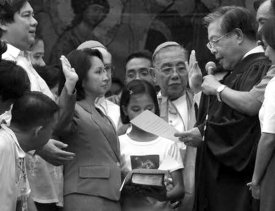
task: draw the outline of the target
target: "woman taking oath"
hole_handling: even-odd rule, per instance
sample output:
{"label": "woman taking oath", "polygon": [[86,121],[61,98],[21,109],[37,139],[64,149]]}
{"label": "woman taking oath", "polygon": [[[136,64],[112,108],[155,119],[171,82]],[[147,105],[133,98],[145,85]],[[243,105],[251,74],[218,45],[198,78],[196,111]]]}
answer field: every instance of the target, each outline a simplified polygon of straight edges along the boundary
{"label": "woman taking oath", "polygon": [[121,175],[119,159],[119,144],[115,129],[110,120],[95,107],[95,99],[105,93],[108,86],[108,77],[102,61],[102,57],[98,50],[84,49],[82,50],[74,50],[68,56],[68,60],[64,57],[61,58],[63,68],[74,69],[77,74],[79,79],[75,86],[76,90],[76,102],[65,102],[61,99],[61,108],[66,112],[61,121],[59,134],[64,142],[68,144],[68,149],[76,154],[74,160],[68,162],[64,167],[64,211],[71,211],[79,210],[84,211],[120,211],[119,199],[120,195]]}

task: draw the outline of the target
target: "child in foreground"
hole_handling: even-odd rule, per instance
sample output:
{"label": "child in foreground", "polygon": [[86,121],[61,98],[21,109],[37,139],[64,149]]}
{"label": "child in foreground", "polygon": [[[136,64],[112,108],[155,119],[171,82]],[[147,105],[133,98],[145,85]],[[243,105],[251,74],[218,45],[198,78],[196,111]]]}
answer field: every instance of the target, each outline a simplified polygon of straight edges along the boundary
{"label": "child in foreground", "polygon": [[30,186],[27,178],[25,157],[27,152],[31,150],[37,150],[47,143],[53,131],[53,127],[55,123],[55,114],[58,110],[58,107],[55,102],[45,95],[39,92],[30,92],[25,94],[13,103],[11,123],[9,127],[4,124],[1,125],[0,134],[0,187],[1,191],[0,198],[0,211],[17,211],[36,210],[35,206],[30,198]]}
{"label": "child in foreground", "polygon": [[[167,170],[170,174],[172,178],[172,188],[167,188],[167,192],[160,197],[155,195],[156,198],[133,194],[131,195],[128,194],[122,195],[122,210],[127,211],[136,211],[140,210],[144,211],[165,210],[174,210],[169,201],[181,200],[184,195],[184,186],[182,178],[182,173],[183,165],[179,150],[175,142],[155,135],[142,130],[134,125],[132,125],[132,130],[128,133],[119,137],[121,153],[121,163],[123,176],[125,177],[130,170],[137,169],[156,169]],[[159,108],[156,94],[153,86],[147,82],[142,80],[134,80],[128,84],[126,88],[123,89],[120,105],[122,123],[126,124],[147,109],[159,116]]]}

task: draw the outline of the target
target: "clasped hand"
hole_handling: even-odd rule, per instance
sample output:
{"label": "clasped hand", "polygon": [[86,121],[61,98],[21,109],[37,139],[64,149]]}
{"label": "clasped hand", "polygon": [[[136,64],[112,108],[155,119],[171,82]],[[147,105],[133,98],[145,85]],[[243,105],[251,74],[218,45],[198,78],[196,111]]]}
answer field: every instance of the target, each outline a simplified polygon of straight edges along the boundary
{"label": "clasped hand", "polygon": [[216,95],[218,87],[222,85],[215,77],[214,75],[208,75],[203,77],[203,82],[201,86],[202,88],[203,93],[207,95]]}

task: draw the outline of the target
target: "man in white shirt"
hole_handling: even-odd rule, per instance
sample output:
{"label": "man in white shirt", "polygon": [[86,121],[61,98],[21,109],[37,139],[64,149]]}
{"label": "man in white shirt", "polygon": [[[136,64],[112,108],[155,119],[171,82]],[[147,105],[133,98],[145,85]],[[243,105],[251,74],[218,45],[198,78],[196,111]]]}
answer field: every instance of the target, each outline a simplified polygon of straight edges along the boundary
{"label": "man in white shirt", "polygon": [[[5,3],[1,3],[0,12],[0,31],[1,39],[7,42],[7,51],[2,56],[3,59],[13,61],[25,69],[29,79],[31,91],[37,91],[42,93],[54,100],[54,97],[46,83],[38,74],[33,67],[31,63],[28,50],[35,41],[35,35],[37,23],[33,16],[33,9],[27,0],[19,0],[15,1],[5,1]],[[28,156],[28,158],[39,159],[39,164],[37,167],[42,174],[33,175],[30,179],[31,186],[33,190],[33,194],[32,196],[35,202],[46,204],[54,204],[59,202],[56,196],[55,186],[50,173],[52,166],[48,167],[46,160],[54,164],[59,165],[68,160],[72,160],[75,154],[61,150],[67,146],[61,142],[51,139],[41,150],[35,152],[41,156],[36,155],[32,156]],[[43,185],[41,187],[41,182],[38,181],[43,181]],[[60,176],[60,180],[62,180],[62,176]],[[62,92],[66,94],[68,92]],[[29,165],[32,162],[28,162]]]}
{"label": "man in white shirt", "polygon": [[58,107],[55,102],[45,95],[39,92],[31,92],[26,94],[25,94],[14,103],[12,111],[12,120],[9,128],[6,124],[1,124],[0,135],[0,187],[1,191],[0,198],[0,211],[7,211],[17,210],[22,211],[35,211],[36,209],[30,197],[30,188],[27,176],[25,158],[26,154],[25,153],[31,150],[37,150],[47,143],[52,134],[55,121],[55,115],[59,108]]}
{"label": "man in white shirt", "polygon": [[[8,45],[7,51],[3,54],[2,58],[7,60],[11,60],[16,62],[25,69],[29,77],[31,84],[31,90],[36,91],[40,91],[45,94],[51,98],[53,97],[51,92],[45,82],[37,73],[33,68],[29,59],[27,50],[28,51],[35,40],[35,34],[37,23],[33,16],[33,10],[31,6],[27,0],[20,0],[16,1],[13,1],[2,3],[1,8],[0,22],[1,20],[0,28],[0,32],[1,40],[7,41]],[[53,163],[59,165],[68,160],[73,159],[74,154],[69,152],[63,151],[62,148],[65,148],[67,145],[57,141],[50,140],[44,148],[44,150],[39,153],[44,156],[42,157]]]}

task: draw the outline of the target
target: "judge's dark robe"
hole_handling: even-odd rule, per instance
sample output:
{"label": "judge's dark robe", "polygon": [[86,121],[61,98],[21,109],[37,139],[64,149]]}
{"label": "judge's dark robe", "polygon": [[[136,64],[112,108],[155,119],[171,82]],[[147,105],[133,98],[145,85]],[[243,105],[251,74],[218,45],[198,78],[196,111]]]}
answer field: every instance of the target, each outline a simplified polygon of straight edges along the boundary
{"label": "judge's dark robe", "polygon": [[[257,204],[253,200],[246,184],[251,181],[254,167],[257,146],[260,135],[260,126],[258,116],[249,116],[241,113],[231,108],[226,104],[217,100],[216,96],[207,96],[203,95],[199,109],[197,125],[202,135],[205,134],[205,140],[199,150],[199,154],[197,161],[196,181],[197,185],[196,203],[195,210],[200,211],[246,211],[257,210]],[[263,53],[255,53],[246,57],[238,64],[232,72],[227,74],[221,83],[235,90],[242,91],[249,91],[253,86],[259,82],[269,69],[270,63]],[[209,116],[205,133],[204,132],[205,118],[207,112]]]}

